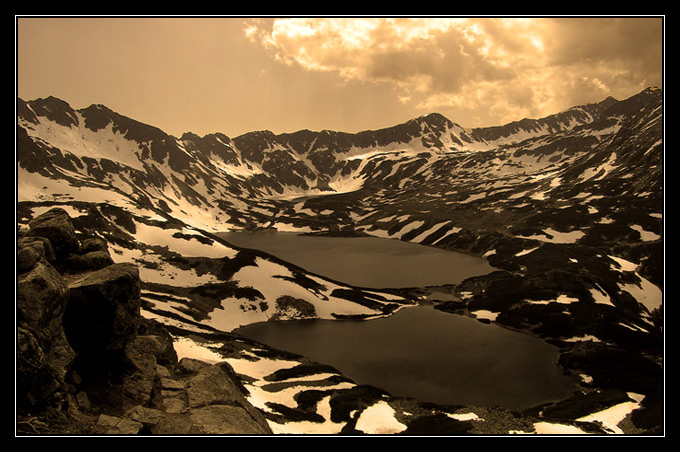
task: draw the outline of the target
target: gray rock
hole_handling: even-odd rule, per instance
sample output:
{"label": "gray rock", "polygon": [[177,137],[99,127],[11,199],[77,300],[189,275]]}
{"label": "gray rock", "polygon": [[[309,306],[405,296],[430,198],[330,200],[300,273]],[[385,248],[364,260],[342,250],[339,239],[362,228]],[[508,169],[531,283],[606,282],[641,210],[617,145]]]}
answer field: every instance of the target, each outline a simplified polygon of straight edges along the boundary
{"label": "gray rock", "polygon": [[76,354],[71,347],[67,340],[62,329],[58,334],[53,336],[49,346],[46,350],[46,365],[49,366],[60,382],[62,382],[66,380],[76,356]]}
{"label": "gray rock", "polygon": [[106,434],[134,435],[139,433],[143,427],[142,423],[129,419],[105,414],[99,415],[95,429],[97,433]]}
{"label": "gray rock", "polygon": [[44,237],[34,236],[24,236],[18,240],[17,245],[18,250],[20,250],[29,247],[35,250],[42,257],[51,262],[55,261],[56,257],[50,240]]}
{"label": "gray rock", "polygon": [[163,412],[155,409],[150,408],[140,405],[139,405],[132,408],[125,413],[125,417],[134,421],[138,422],[142,424],[146,427],[150,427],[159,423],[163,416]]}
{"label": "gray rock", "polygon": [[48,262],[38,261],[29,272],[19,275],[17,283],[17,304],[19,320],[36,329],[47,329],[55,333],[60,330],[61,321],[65,311],[69,293],[68,288],[60,274]]}
{"label": "gray rock", "polygon": [[231,368],[227,363],[211,364],[192,359],[184,359],[178,363],[172,337],[162,325],[141,316],[141,304],[139,270],[134,264],[113,264],[105,242],[99,239],[84,240],[79,246],[70,220],[63,209],[53,209],[31,221],[31,229],[17,243],[17,398],[21,418],[51,407],[61,412],[64,418],[76,423],[84,431],[100,434],[136,435],[141,433],[166,434],[263,434],[271,432],[265,418],[246,399]]}
{"label": "gray rock", "polygon": [[181,435],[196,434],[201,432],[196,431],[192,422],[186,418],[187,416],[178,413],[166,412],[159,422],[150,428],[150,432],[155,435]]}
{"label": "gray rock", "polygon": [[80,353],[96,353],[102,350],[122,350],[134,336],[140,323],[140,285],[138,268],[134,264],[120,263],[89,273],[69,285],[70,297],[67,311],[64,317],[64,327],[68,338],[74,349]]}
{"label": "gray rock", "polygon": [[83,410],[88,411],[92,410],[92,406],[90,402],[89,397],[86,392],[82,391],[81,391],[77,393],[75,397],[79,407]]}
{"label": "gray rock", "polygon": [[200,433],[207,434],[228,434],[257,435],[270,434],[271,432],[267,426],[254,422],[249,413],[243,408],[239,406],[221,405],[214,405],[197,408],[191,410],[190,418],[195,427]]}
{"label": "gray rock", "polygon": [[179,362],[177,368],[182,372],[193,374],[198,372],[203,369],[210,366],[208,363],[198,360],[190,358],[182,358]]}
{"label": "gray rock", "polygon": [[135,435],[140,433],[144,426],[141,422],[138,422],[127,418],[123,418],[120,422],[116,424],[115,429],[108,433],[112,434]]}
{"label": "gray rock", "polygon": [[164,397],[160,402],[157,402],[159,409],[167,413],[182,413],[187,407],[186,402],[182,399],[178,397],[171,397]]}
{"label": "gray rock", "polygon": [[44,254],[48,247],[49,242],[39,239],[23,241],[19,246],[18,263],[18,272],[16,293],[17,319],[19,327],[17,331],[17,367],[16,378],[19,407],[30,410],[40,406],[61,404],[66,397],[67,387],[65,380],[75,358],[75,354],[64,335],[62,323],[67,306],[69,293],[67,285],[61,275],[45,258]]}
{"label": "gray rock", "polygon": [[34,248],[29,246],[17,249],[17,273],[22,273],[32,269],[41,257],[40,252]]}
{"label": "gray rock", "polygon": [[158,366],[157,364],[156,371],[157,375],[161,378],[167,378],[171,377],[171,375],[169,369],[165,366],[159,364]]}
{"label": "gray rock", "polygon": [[161,377],[159,380],[159,384],[162,389],[169,390],[179,390],[184,389],[184,384],[180,381],[166,377]]}
{"label": "gray rock", "polygon": [[272,433],[263,415],[249,403],[234,381],[233,374],[229,372],[230,367],[225,363],[219,363],[202,369],[194,376],[189,379],[186,385],[186,392],[192,421],[200,425],[200,430],[206,433],[220,433],[224,434],[233,433],[249,434],[260,433]]}
{"label": "gray rock", "polygon": [[53,208],[39,216],[29,222],[29,230],[25,236],[30,237],[37,236],[49,239],[54,249],[56,255],[66,255],[78,249],[78,241],[74,227],[68,214],[63,208]]}
{"label": "gray rock", "polygon": [[133,370],[124,378],[123,387],[124,395],[134,403],[146,405],[150,402],[156,379],[156,366],[157,368],[156,356],[162,351],[162,344],[153,336],[137,336],[129,342],[125,348],[124,353],[126,360],[130,363]]}
{"label": "gray rock", "polygon": [[68,256],[63,263],[70,271],[97,270],[108,266],[114,264],[114,262],[108,251],[92,251],[82,254],[72,254]]}
{"label": "gray rock", "polygon": [[187,383],[186,388],[189,404],[191,408],[209,405],[222,404],[241,404],[245,402],[245,398],[225,372],[218,365],[213,365],[200,370],[198,374],[190,379]]}
{"label": "gray rock", "polygon": [[91,252],[98,251],[108,252],[108,246],[107,242],[103,239],[96,237],[92,238],[88,238],[81,241],[80,246],[78,250],[79,254],[83,254]]}

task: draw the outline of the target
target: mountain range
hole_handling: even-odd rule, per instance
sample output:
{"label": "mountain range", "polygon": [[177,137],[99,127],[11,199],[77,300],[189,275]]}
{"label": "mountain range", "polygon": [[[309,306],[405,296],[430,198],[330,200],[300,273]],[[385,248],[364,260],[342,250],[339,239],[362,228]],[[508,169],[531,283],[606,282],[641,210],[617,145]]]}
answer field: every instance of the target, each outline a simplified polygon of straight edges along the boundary
{"label": "mountain range", "polygon": [[[578,106],[544,118],[523,120],[496,127],[464,128],[436,112],[384,129],[352,133],[302,130],[278,135],[263,129],[232,138],[220,132],[201,137],[189,131],[178,138],[97,104],[77,111],[60,99],[17,100],[17,226],[20,235],[30,220],[56,205],[69,211],[80,234],[105,238],[115,260],[133,262],[141,269],[143,314],[170,327],[179,345],[234,359],[270,357],[257,346],[236,341],[231,331],[239,326],[271,319],[304,318],[369,318],[386,315],[431,293],[432,288],[378,289],[356,287],[318,275],[258,250],[244,249],[224,241],[218,234],[229,231],[279,230],[318,235],[369,236],[400,240],[477,255],[499,270],[446,287],[454,300],[433,300],[437,308],[532,334],[560,348],[563,371],[583,377],[583,390],[570,399],[521,414],[543,422],[584,429],[583,415],[634,402],[638,405],[626,420],[627,432],[659,433],[663,419],[664,146],[663,90],[651,87],[629,98]],[[271,403],[256,404],[285,433],[296,432],[296,414],[308,419],[312,408]],[[250,391],[260,397],[266,392],[251,374]],[[608,434],[622,428],[599,420],[599,428]]]}

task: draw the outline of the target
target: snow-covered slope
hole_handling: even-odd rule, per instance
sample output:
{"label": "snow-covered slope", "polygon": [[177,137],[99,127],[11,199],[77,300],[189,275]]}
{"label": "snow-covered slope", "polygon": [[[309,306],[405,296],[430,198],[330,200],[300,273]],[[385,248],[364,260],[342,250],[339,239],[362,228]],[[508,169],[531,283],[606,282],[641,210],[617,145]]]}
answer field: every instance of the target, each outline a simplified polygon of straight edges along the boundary
{"label": "snow-covered slope", "polygon": [[[261,252],[241,249],[220,239],[216,233],[232,230],[273,229],[321,234],[370,235],[481,255],[501,271],[461,282],[451,291],[456,301],[438,301],[437,308],[494,322],[544,338],[564,350],[561,365],[571,373],[584,375],[584,390],[572,403],[543,409],[544,423],[525,425],[516,431],[536,431],[568,421],[564,429],[580,428],[578,420],[599,411],[593,393],[617,394],[607,401],[635,404],[638,415],[656,426],[663,337],[663,92],[650,88],[626,100],[609,99],[539,119],[527,119],[499,127],[465,129],[439,114],[430,114],[390,128],[356,133],[305,130],[277,135],[263,130],[232,138],[222,134],[172,136],[98,105],[77,111],[58,98],[17,102],[17,226],[56,204],[68,209],[81,232],[105,237],[116,260],[137,263],[141,273],[145,314],[172,328],[185,352],[227,358],[238,371],[253,378],[252,398],[274,418],[287,416],[267,403],[296,407],[291,395],[268,391],[258,376],[309,363],[281,355],[274,360],[257,345],[234,342],[230,332],[240,325],[272,319],[305,318],[369,318],[386,315],[419,299],[419,291],[368,291],[313,274]],[[335,425],[322,411],[329,399],[319,400],[315,413],[326,421],[294,424],[276,424],[279,431],[335,432],[348,424]],[[368,421],[374,413],[385,420],[384,396],[371,393],[372,409],[351,421],[352,428],[380,429]],[[484,415],[464,409],[446,411],[447,420],[466,415],[467,428]],[[331,379],[342,389],[348,385],[359,400],[367,394],[337,376]],[[572,415],[572,407],[583,403],[593,410]],[[238,351],[225,352],[225,336]],[[397,433],[401,423],[383,427]],[[613,363],[626,362],[624,370]]]}
{"label": "snow-covered slope", "polygon": [[[451,165],[467,168],[474,165],[477,173],[502,175],[545,168],[540,156],[550,147],[551,161],[560,161],[552,148],[562,146],[567,153],[584,152],[616,131],[617,121],[608,117],[606,128],[591,129],[578,134],[581,148],[575,151],[569,134],[576,129],[595,122],[594,116],[605,103],[577,109],[540,121],[527,121],[498,128],[466,130],[437,114],[428,115],[391,128],[354,134],[329,131],[314,132],[306,130],[277,136],[267,131],[253,132],[232,139],[218,132],[201,138],[189,132],[178,138],[118,114],[99,104],[77,111],[61,100],[48,98],[27,102],[18,100],[18,151],[19,171],[37,172],[52,178],[71,181],[73,186],[104,187],[162,209],[176,217],[210,229],[227,223],[240,228],[248,219],[260,223],[260,218],[245,219],[244,214],[252,199],[272,198],[276,200],[316,194],[343,193],[373,184],[409,184],[427,182],[435,171],[445,170],[458,177],[462,173]],[[496,158],[479,163],[475,154],[460,157],[483,150],[500,152]],[[19,180],[23,185],[19,200],[28,191],[29,176],[23,173]]]}

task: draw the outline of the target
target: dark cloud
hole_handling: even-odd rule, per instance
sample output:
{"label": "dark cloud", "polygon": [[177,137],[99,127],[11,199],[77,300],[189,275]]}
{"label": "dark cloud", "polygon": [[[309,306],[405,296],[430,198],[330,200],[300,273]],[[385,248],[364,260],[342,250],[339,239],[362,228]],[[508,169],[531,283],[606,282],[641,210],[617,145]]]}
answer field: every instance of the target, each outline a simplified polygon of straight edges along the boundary
{"label": "dark cloud", "polygon": [[549,19],[552,25],[545,37],[550,53],[551,64],[562,65],[579,64],[585,62],[609,62],[613,64],[623,62],[642,68],[647,67],[653,71],[660,67],[662,52],[662,19],[658,18],[562,18],[560,19]]}
{"label": "dark cloud", "polygon": [[345,19],[285,19],[274,25],[272,33],[263,33],[267,43],[289,62],[294,62],[310,70],[336,72],[346,80],[359,80],[363,82],[390,83],[398,87],[399,95],[424,109],[461,109],[480,118],[494,116],[497,121],[511,120],[532,115],[547,114],[582,103],[598,101],[609,95],[627,96],[652,85],[660,86],[662,70],[662,18],[493,18],[361,19],[357,21]]}

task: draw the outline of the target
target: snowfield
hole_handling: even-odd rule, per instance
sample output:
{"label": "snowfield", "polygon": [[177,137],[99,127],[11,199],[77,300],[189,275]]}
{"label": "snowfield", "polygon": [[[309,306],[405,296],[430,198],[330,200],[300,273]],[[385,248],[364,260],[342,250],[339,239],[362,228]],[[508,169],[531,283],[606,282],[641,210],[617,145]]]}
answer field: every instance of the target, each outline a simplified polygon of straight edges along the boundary
{"label": "snowfield", "polygon": [[[139,268],[143,316],[168,326],[178,357],[229,363],[242,379],[249,401],[264,413],[274,433],[331,435],[350,432],[377,435],[410,434],[421,419],[447,433],[580,435],[663,432],[663,329],[664,231],[662,92],[652,87],[624,101],[609,99],[536,120],[528,119],[500,127],[465,129],[435,113],[391,128],[354,134],[304,131],[278,135],[263,130],[231,139],[221,134],[174,137],[98,106],[78,111],[53,98],[19,103],[16,180],[17,226],[24,229],[31,219],[56,206],[66,210],[82,232],[106,240],[113,262],[132,262]],[[562,370],[582,380],[572,398],[520,414],[493,407],[435,407],[390,396],[375,388],[367,388],[318,363],[239,338],[232,331],[250,323],[294,319],[374,319],[418,303],[432,303],[440,310],[532,334],[560,348]],[[497,271],[438,288],[449,298],[429,297],[438,287],[368,290],[317,276],[267,254],[230,245],[219,237],[220,232],[270,230],[345,237],[372,236],[467,253],[484,258]]]}
{"label": "snowfield", "polygon": [[[267,390],[265,378],[282,369],[291,369],[300,363],[290,360],[258,358],[251,354],[246,358],[226,359],[238,374],[249,376],[255,382],[244,384],[250,393],[248,401],[265,412],[269,411],[268,403],[282,404],[294,409],[298,404],[293,400],[297,394],[312,387],[315,381],[321,381],[331,375],[319,374],[300,379],[285,380],[284,383],[291,384],[286,389],[275,391]],[[387,400],[381,400],[369,406],[361,412],[357,420],[356,429],[367,434],[396,434],[404,431],[407,427],[397,419],[395,410]],[[325,397],[317,405],[316,413],[323,418],[324,422],[311,422],[307,421],[279,423],[269,420],[269,425],[276,434],[304,435],[308,434],[333,435],[341,432],[345,424],[333,422],[330,418],[329,398]],[[644,396],[630,392],[631,401],[621,403],[606,409],[583,416],[578,421],[599,423],[609,434],[624,434],[618,426],[625,417],[641,406]],[[573,425],[545,422],[534,422],[532,431],[509,430],[506,434],[568,435],[587,435],[591,433]],[[206,346],[186,340],[178,340],[175,346],[179,358],[192,358],[212,362],[219,362],[221,357]],[[450,418],[462,421],[484,422],[484,418],[474,412],[475,408],[469,408],[459,413],[446,413]],[[342,383],[334,386],[322,386],[323,390],[336,389],[346,389],[355,385],[351,383]]]}

